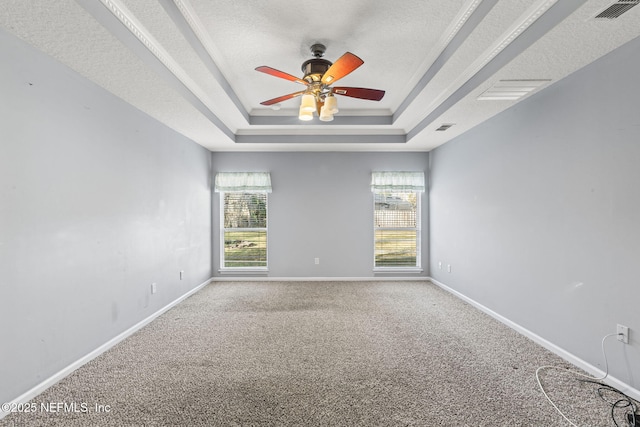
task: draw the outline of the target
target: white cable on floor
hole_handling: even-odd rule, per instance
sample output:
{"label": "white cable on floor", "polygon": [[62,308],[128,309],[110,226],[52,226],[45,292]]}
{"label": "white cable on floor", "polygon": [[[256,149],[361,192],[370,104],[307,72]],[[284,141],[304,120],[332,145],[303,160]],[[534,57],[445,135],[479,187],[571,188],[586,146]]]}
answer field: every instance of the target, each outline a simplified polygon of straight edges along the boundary
{"label": "white cable on floor", "polygon": [[[544,369],[556,369],[560,370],[560,368],[556,366],[552,366],[542,366],[537,369],[535,373],[536,379],[539,386],[543,394],[549,402],[562,417],[574,427],[580,427],[572,422],[557,406],[551,399],[546,392],[542,384],[539,376],[539,372]],[[567,370],[563,370],[563,372],[568,372],[580,376],[584,377],[591,380],[600,381],[605,379],[608,375],[608,362],[604,345],[606,339],[610,337],[620,335],[617,333],[612,333],[614,334],[609,334],[603,337],[601,344],[601,348],[603,356],[605,363],[605,371],[604,376],[600,377],[594,377],[584,374],[580,372]]]}

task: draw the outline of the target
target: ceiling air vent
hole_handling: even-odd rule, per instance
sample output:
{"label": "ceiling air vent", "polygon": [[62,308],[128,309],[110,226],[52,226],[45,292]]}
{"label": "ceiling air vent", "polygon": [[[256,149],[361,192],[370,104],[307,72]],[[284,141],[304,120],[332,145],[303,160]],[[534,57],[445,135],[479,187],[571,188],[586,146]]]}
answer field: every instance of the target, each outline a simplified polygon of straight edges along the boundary
{"label": "ceiling air vent", "polygon": [[499,80],[494,85],[478,96],[477,99],[482,101],[491,100],[495,101],[502,100],[510,101],[517,100],[536,90],[551,81],[548,79],[526,79],[522,80]]}
{"label": "ceiling air vent", "polygon": [[619,17],[633,7],[640,3],[640,0],[621,0],[617,1],[595,16],[595,19],[615,19]]}
{"label": "ceiling air vent", "polygon": [[438,128],[437,127],[436,131],[445,131],[447,130],[455,124],[443,124]]}

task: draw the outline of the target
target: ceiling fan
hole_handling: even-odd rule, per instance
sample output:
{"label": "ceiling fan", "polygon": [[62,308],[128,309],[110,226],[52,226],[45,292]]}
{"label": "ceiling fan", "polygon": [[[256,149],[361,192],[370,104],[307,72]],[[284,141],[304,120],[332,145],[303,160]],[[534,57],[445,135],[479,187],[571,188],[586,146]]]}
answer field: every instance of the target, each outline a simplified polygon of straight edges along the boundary
{"label": "ceiling fan", "polygon": [[333,121],[333,115],[338,112],[337,103],[334,94],[367,100],[380,101],[384,95],[386,91],[376,89],[349,87],[332,87],[331,85],[361,66],[364,62],[354,54],[347,52],[334,63],[322,58],[326,49],[324,45],[317,43],[311,46],[311,51],[314,57],[302,63],[303,78],[299,78],[292,75],[267,66],[259,66],[256,70],[273,76],[295,82],[306,86],[305,90],[300,91],[285,95],[262,102],[261,105],[270,106],[302,95],[299,117],[300,120],[308,121],[313,119],[313,112],[316,111],[321,121]]}

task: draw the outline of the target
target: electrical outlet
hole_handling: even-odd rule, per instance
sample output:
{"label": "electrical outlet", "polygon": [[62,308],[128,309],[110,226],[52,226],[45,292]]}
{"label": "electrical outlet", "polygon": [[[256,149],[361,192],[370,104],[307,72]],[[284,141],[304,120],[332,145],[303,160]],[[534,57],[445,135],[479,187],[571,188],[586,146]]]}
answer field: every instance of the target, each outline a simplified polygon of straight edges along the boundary
{"label": "electrical outlet", "polygon": [[183,280],[184,272],[185,271],[181,270],[179,276],[180,276],[180,280]]}
{"label": "electrical outlet", "polygon": [[447,266],[447,269],[448,273],[451,273],[452,269],[452,267],[449,263]]}
{"label": "electrical outlet", "polygon": [[314,260],[316,265],[319,265],[320,263],[320,259],[316,257]]}
{"label": "electrical outlet", "polygon": [[151,286],[151,294],[155,294],[157,290],[157,286],[156,283],[152,283]]}
{"label": "electrical outlet", "polygon": [[628,336],[629,332],[629,328],[623,325],[619,324],[617,326],[617,337],[618,341],[620,341],[626,344],[628,344],[629,341]]}
{"label": "electrical outlet", "polygon": [[438,263],[438,268],[441,269],[442,269],[442,263],[440,260]]}

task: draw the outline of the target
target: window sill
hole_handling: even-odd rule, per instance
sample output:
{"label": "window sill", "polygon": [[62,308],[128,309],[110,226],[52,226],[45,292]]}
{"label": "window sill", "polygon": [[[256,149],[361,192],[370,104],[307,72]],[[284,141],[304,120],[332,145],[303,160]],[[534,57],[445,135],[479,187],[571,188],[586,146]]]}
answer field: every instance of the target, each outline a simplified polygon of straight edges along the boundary
{"label": "window sill", "polygon": [[269,271],[267,268],[226,268],[224,269],[218,269],[218,273],[222,275],[267,275]]}
{"label": "window sill", "polygon": [[421,273],[425,270],[419,267],[378,267],[373,269],[373,273],[390,273],[394,274],[401,273]]}

